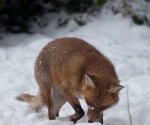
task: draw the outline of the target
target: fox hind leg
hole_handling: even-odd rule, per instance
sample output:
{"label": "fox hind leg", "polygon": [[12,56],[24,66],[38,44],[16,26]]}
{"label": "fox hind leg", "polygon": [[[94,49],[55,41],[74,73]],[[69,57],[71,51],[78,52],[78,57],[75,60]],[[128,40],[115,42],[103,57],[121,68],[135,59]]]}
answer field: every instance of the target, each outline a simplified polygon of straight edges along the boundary
{"label": "fox hind leg", "polygon": [[[52,92],[48,91],[45,93],[44,100],[48,110],[48,116],[49,120],[55,119],[56,117],[55,108],[53,98],[51,97],[51,93]],[[49,96],[47,96],[48,93]]]}
{"label": "fox hind leg", "polygon": [[54,107],[56,116],[59,116],[59,112],[61,107],[66,103],[66,100],[61,90],[57,84],[57,83],[54,82],[53,84],[52,91],[52,96],[54,103]]}

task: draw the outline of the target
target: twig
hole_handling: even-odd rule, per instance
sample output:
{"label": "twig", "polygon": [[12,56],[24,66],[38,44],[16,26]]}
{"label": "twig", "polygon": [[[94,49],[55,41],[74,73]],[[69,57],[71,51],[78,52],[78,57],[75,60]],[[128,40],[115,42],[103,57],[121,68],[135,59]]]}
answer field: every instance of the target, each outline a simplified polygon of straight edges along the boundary
{"label": "twig", "polygon": [[127,109],[129,117],[130,125],[134,125],[132,123],[132,117],[130,111],[129,107],[130,109],[129,99],[129,86],[128,85],[126,86],[127,90]]}

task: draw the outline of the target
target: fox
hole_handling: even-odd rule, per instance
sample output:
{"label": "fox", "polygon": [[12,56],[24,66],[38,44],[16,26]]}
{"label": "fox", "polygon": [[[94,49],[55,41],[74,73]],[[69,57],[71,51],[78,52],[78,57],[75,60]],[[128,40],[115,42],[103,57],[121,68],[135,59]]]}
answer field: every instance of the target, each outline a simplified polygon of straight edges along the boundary
{"label": "fox", "polygon": [[70,120],[75,123],[85,115],[85,112],[80,105],[79,98],[83,99],[86,103],[88,108],[87,113],[87,119],[89,123],[95,122],[99,122],[103,125],[103,111],[118,103],[119,99],[119,91],[125,87],[121,85],[112,62],[95,48],[95,47],[91,45],[87,42],[81,39],[72,37],[65,37],[63,38],[58,38],[48,43],[42,50],[39,54],[35,62],[34,73],[35,79],[38,85],[38,91],[37,95],[23,94],[16,97],[17,100],[26,102],[30,104],[34,110],[38,111],[40,109],[44,106],[46,106],[48,110],[48,116],[49,120],[55,119],[59,114],[60,108],[68,101],[70,105],[71,105],[75,112],[74,114],[70,116]]}

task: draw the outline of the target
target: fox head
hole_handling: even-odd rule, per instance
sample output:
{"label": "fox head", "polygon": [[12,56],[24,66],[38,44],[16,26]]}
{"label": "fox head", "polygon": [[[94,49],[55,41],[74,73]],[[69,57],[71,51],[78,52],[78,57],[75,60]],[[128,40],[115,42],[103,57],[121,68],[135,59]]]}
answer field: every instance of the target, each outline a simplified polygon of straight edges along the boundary
{"label": "fox head", "polygon": [[115,79],[110,79],[111,77],[107,75],[104,75],[100,77],[92,75],[85,74],[85,81],[84,86],[82,90],[85,100],[88,106],[88,111],[87,116],[88,114],[88,120],[92,122],[94,122],[100,115],[104,110],[116,104],[119,100],[119,91],[125,87],[119,84],[119,80]]}

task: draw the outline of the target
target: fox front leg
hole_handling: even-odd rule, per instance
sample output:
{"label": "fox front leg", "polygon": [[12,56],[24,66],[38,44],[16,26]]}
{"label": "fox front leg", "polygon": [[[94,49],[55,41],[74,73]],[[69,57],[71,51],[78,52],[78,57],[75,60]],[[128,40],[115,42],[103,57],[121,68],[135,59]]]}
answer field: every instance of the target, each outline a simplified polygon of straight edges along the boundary
{"label": "fox front leg", "polygon": [[66,90],[66,91],[63,90],[64,95],[66,99],[72,107],[74,110],[75,112],[76,113],[70,116],[70,120],[74,122],[75,123],[84,116],[84,112],[85,113],[81,106],[79,101],[78,98],[77,98],[72,94],[70,94],[72,93]]}

